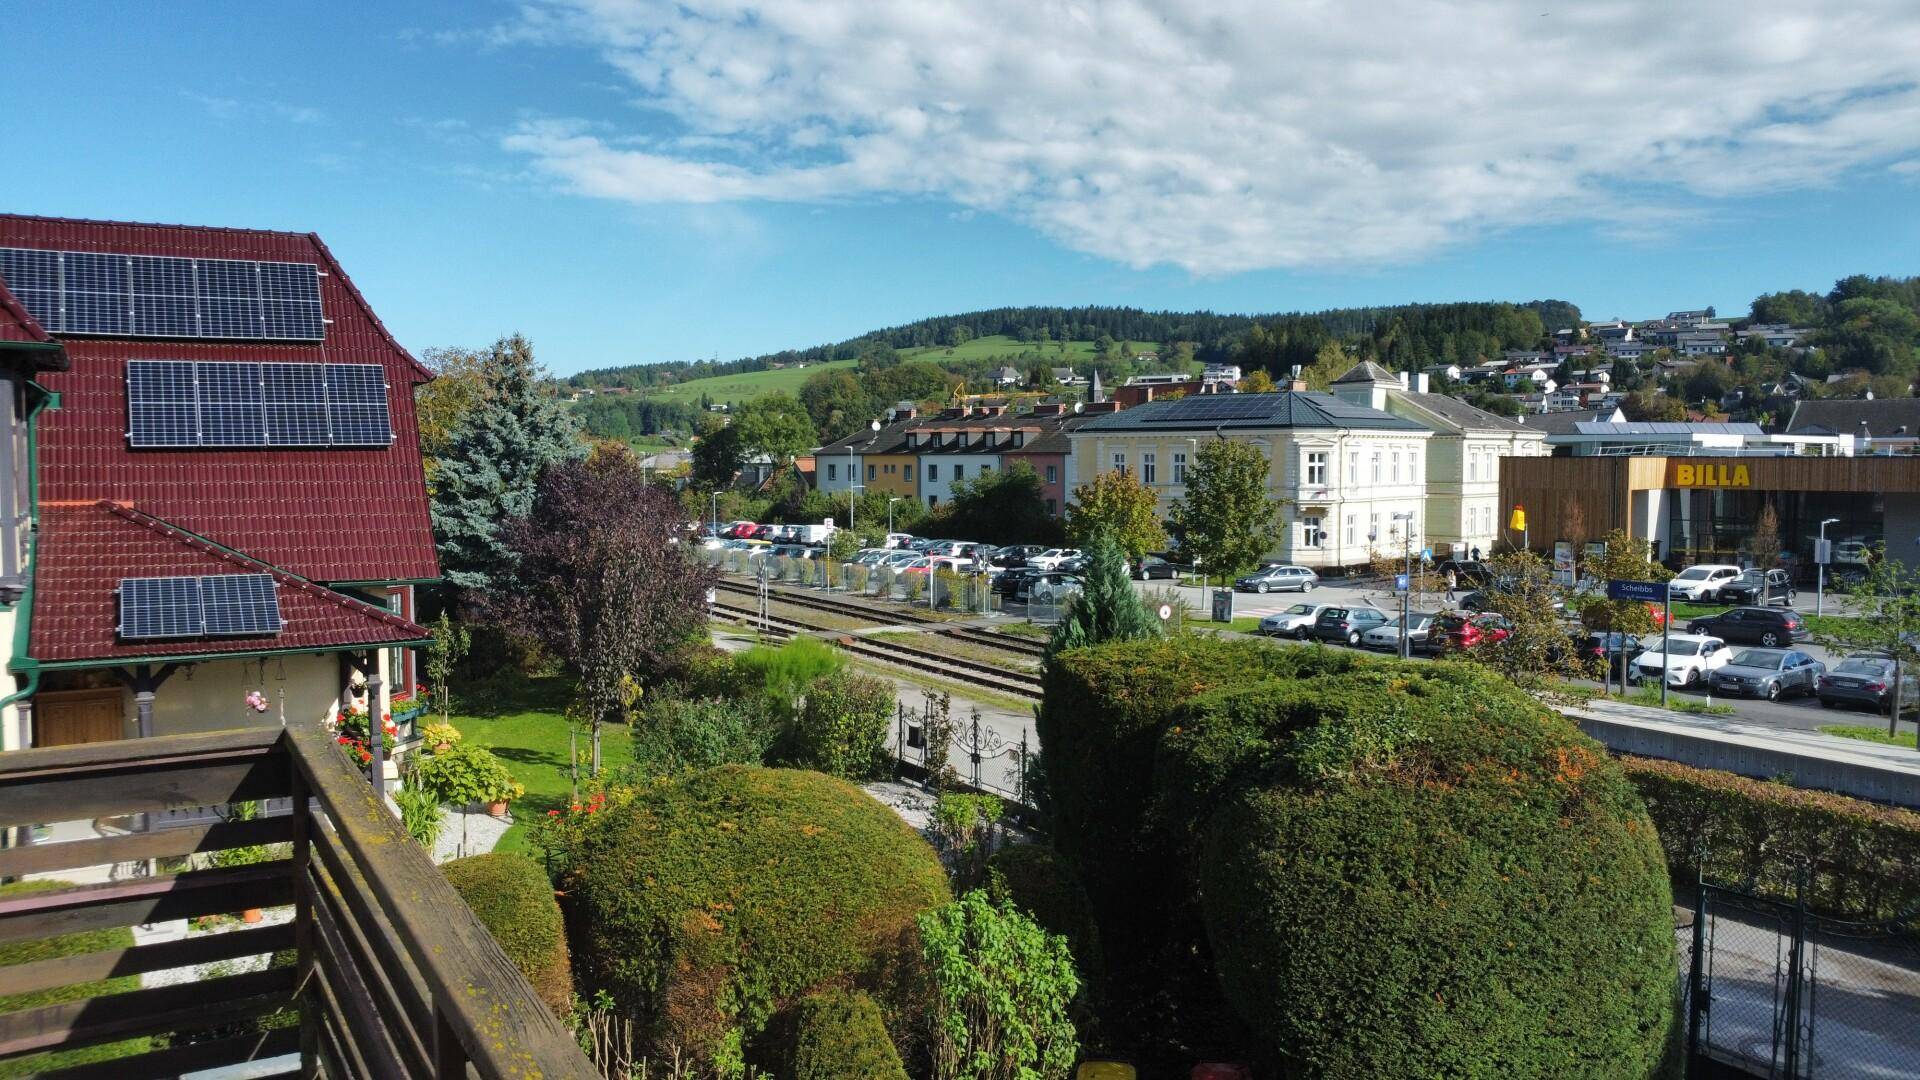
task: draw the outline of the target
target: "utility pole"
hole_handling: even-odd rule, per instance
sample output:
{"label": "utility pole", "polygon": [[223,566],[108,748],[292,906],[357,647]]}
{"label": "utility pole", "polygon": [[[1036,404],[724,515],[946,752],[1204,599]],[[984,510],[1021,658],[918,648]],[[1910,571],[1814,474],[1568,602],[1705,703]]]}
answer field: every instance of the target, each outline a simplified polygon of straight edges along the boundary
{"label": "utility pole", "polygon": [[[904,498],[896,496],[888,498],[887,509],[887,533],[890,537],[893,532],[893,504]],[[883,540],[883,547],[885,544],[885,540]]]}
{"label": "utility pole", "polygon": [[1402,659],[1410,658],[1410,599],[1412,588],[1411,561],[1411,535],[1414,516],[1412,512],[1401,512],[1393,514],[1393,519],[1403,523],[1403,545],[1406,586],[1402,591],[1401,618],[1398,653]]}

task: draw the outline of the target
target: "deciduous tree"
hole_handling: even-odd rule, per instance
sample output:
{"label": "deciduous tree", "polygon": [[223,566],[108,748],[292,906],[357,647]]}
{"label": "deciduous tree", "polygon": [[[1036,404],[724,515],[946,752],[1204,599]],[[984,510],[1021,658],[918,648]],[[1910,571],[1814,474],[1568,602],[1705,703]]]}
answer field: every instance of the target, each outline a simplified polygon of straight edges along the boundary
{"label": "deciduous tree", "polygon": [[760,397],[741,406],[734,413],[734,425],[738,430],[741,447],[749,456],[763,454],[782,466],[818,444],[814,424],[803,405],[790,395],[777,393]]}
{"label": "deciduous tree", "polygon": [[1221,438],[1202,443],[1186,476],[1186,495],[1173,503],[1167,520],[1182,550],[1199,562],[1201,570],[1208,575],[1229,577],[1257,564],[1258,560],[1276,545],[1278,537],[1277,517],[1282,503],[1267,496],[1266,483],[1269,466],[1266,456],[1250,445]]}
{"label": "deciduous tree", "polygon": [[1257,369],[1243,377],[1237,385],[1239,390],[1244,393],[1272,393],[1278,389],[1272,376],[1263,369]]}
{"label": "deciduous tree", "polygon": [[725,488],[733,483],[746,458],[739,431],[722,417],[710,416],[702,421],[700,433],[691,453],[691,477],[701,491],[708,492]]}
{"label": "deciduous tree", "polygon": [[951,499],[921,521],[919,531],[931,536],[967,539],[996,545],[1049,542],[1060,535],[1060,523],[1046,510],[1043,485],[1032,467],[1024,462],[1016,462],[1000,470],[953,484]]}
{"label": "deciduous tree", "polygon": [[1617,528],[1602,538],[1602,551],[1586,560],[1584,567],[1585,576],[1596,592],[1581,603],[1580,620],[1588,629],[1645,635],[1657,629],[1655,617],[1646,602],[1635,600],[1614,601],[1606,598],[1606,586],[1612,581],[1639,581],[1664,582],[1672,577],[1672,572],[1653,560],[1649,543]]}
{"label": "deciduous tree", "polygon": [[1113,469],[1074,489],[1066,513],[1066,528],[1069,541],[1082,548],[1088,548],[1095,536],[1104,534],[1117,542],[1129,560],[1137,562],[1148,552],[1165,546],[1166,534],[1157,514],[1158,500],[1156,494],[1128,472]]}
{"label": "deciduous tree", "polygon": [[1819,635],[1821,643],[1835,650],[1880,652],[1895,661],[1894,695],[1897,706],[1889,711],[1888,735],[1897,734],[1898,718],[1910,703],[1900,700],[1904,679],[1911,680],[1915,664],[1920,661],[1920,568],[1889,557],[1882,548],[1876,551],[1865,576],[1853,584],[1840,586],[1838,590],[1851,599],[1857,613],[1855,618],[1829,620],[1828,629]]}

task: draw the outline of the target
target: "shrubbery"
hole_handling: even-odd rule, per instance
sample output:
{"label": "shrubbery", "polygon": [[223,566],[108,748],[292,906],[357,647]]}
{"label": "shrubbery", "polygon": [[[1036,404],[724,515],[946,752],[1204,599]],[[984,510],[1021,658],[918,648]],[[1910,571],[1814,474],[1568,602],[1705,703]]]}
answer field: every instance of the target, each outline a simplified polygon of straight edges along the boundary
{"label": "shrubbery", "polygon": [[1041,928],[1019,910],[976,891],[920,917],[921,958],[930,993],[922,1007],[930,1030],[931,1080],[1065,1080],[1078,1054],[1077,1032],[1067,1012],[1080,987],[1066,940]]}
{"label": "shrubbery", "polygon": [[667,697],[648,703],[631,730],[633,770],[641,777],[673,774],[725,764],[758,764],[773,745],[779,730],[757,699]]}
{"label": "shrubbery", "polygon": [[568,851],[562,879],[582,982],[610,993],[619,1011],[640,1021],[646,1041],[658,1051],[677,1046],[707,1057],[736,1030],[754,1036],[776,1009],[817,988],[864,976],[898,948],[919,913],[943,902],[949,893],[939,862],[927,844],[887,808],[844,781],[815,772],[728,766],[654,783],[609,806]]}
{"label": "shrubbery", "polygon": [[828,990],[804,997],[795,1008],[793,1045],[788,1074],[791,1080],[907,1080],[907,1073],[883,1023],[882,1012],[870,996],[860,991]]}
{"label": "shrubbery", "polygon": [[791,728],[781,757],[788,763],[853,780],[864,780],[884,773],[888,758],[887,741],[893,726],[897,701],[894,687],[886,681],[869,676],[838,672],[815,679],[806,686],[804,702]]}
{"label": "shrubbery", "polygon": [[[130,928],[112,928],[0,944],[0,968],[15,965],[134,946]],[[0,1061],[0,1078],[25,1077],[47,1071],[143,1054],[150,1049],[150,1039],[142,1038]],[[138,976],[120,977],[14,996],[0,996],[0,1013],[39,1008],[139,989]],[[0,884],[0,897],[70,887],[70,882],[39,880]]]}
{"label": "shrubbery", "polygon": [[988,863],[992,881],[989,891],[995,898],[1009,901],[1049,932],[1065,937],[1084,983],[1097,983],[1103,966],[1099,932],[1082,886],[1065,868],[1052,850],[1039,844],[1014,844],[997,851]]}
{"label": "shrubbery", "polygon": [[569,1010],[572,994],[571,970],[564,927],[552,885],[539,864],[521,854],[491,853],[453,860],[441,866],[442,873],[549,1007],[563,1018]]}
{"label": "shrubbery", "polygon": [[[1675,968],[1665,865],[1648,816],[1622,770],[1568,722],[1492,674],[1467,665],[1376,662],[1328,651],[1174,639],[1065,653],[1050,668],[1041,730],[1060,828],[1057,841],[1092,898],[1117,990],[1158,970],[1181,995],[1174,1001],[1132,1000],[1121,1024],[1152,1011],[1203,1017],[1211,1007],[1193,974],[1208,970],[1261,1049],[1290,1075],[1647,1076],[1659,1067],[1668,1045]],[[1144,952],[1138,944],[1169,938],[1192,958]],[[1193,1024],[1160,1039],[1208,1037]],[[1186,938],[1198,915],[1205,939]]]}
{"label": "shrubbery", "polygon": [[1660,760],[1628,757],[1620,759],[1647,803],[1676,879],[1689,879],[1703,868],[1707,879],[1792,900],[1800,863],[1807,865],[1807,902],[1817,909],[1851,917],[1885,919],[1920,904],[1920,814],[1847,797]]}

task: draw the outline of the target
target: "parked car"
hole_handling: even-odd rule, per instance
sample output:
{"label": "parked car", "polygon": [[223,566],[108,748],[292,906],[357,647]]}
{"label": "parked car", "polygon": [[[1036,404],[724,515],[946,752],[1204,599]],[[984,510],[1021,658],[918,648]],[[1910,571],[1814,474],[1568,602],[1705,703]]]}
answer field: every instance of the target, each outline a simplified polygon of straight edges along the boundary
{"label": "parked car", "polygon": [[1676,686],[1694,686],[1731,660],[1732,650],[1724,640],[1716,637],[1691,634],[1672,634],[1643,640],[1644,649],[1632,662],[1632,673],[1635,681],[1651,681],[1661,679],[1663,671],[1669,684]]}
{"label": "parked car", "polygon": [[852,561],[857,564],[871,567],[879,564],[891,554],[891,550],[884,548],[873,548],[860,551]]}
{"label": "parked car", "polygon": [[[1360,645],[1365,648],[1388,651],[1398,651],[1402,634],[1403,618],[1396,616],[1390,622],[1366,631],[1362,634]],[[1410,627],[1408,638],[1408,651],[1425,651],[1425,645],[1434,617],[1431,613],[1410,613],[1404,620]]]}
{"label": "parked car", "polygon": [[1602,663],[1610,675],[1619,673],[1623,664],[1642,650],[1643,646],[1639,636],[1616,631],[1589,631],[1578,638],[1577,650],[1582,657]]}
{"label": "parked car", "polygon": [[950,540],[934,541],[923,550],[924,554],[970,559],[983,546],[977,542]]}
{"label": "parked car", "polygon": [[1796,611],[1757,607],[1736,607],[1716,615],[1692,620],[1687,628],[1689,634],[1716,636],[1733,643],[1754,644],[1772,648],[1808,640],[1811,635],[1805,620]]}
{"label": "parked car", "polygon": [[1320,614],[1333,605],[1328,604],[1298,603],[1280,612],[1260,618],[1257,628],[1259,634],[1270,636],[1288,636],[1305,641],[1311,636]]}
{"label": "parked car", "polygon": [[1670,599],[1697,602],[1712,599],[1721,587],[1739,576],[1742,572],[1741,567],[1725,564],[1700,564],[1685,568],[1668,582]]}
{"label": "parked car", "polygon": [[1388,616],[1378,609],[1358,606],[1327,607],[1317,616],[1311,636],[1321,641],[1342,642],[1351,646],[1358,646],[1365,632],[1388,621]]}
{"label": "parked car", "polygon": [[895,570],[901,569],[910,564],[924,557],[911,549],[897,550],[882,558],[876,565]]}
{"label": "parked car", "polygon": [[1469,650],[1506,640],[1512,634],[1513,625],[1505,616],[1491,612],[1446,612],[1437,615],[1429,628],[1425,651],[1441,654],[1449,652]]}
{"label": "parked car", "polygon": [[1177,579],[1178,569],[1162,557],[1147,554],[1134,567],[1134,575],[1138,580]]}
{"label": "parked car", "polygon": [[1078,574],[1084,573],[1088,567],[1089,563],[1086,555],[1080,554],[1061,560],[1052,568],[1058,571],[1067,572]]}
{"label": "parked car", "polygon": [[[1475,590],[1466,593],[1459,598],[1458,607],[1467,612],[1482,612],[1492,610],[1493,602],[1484,590]],[[1556,592],[1549,594],[1549,603],[1555,616],[1565,615],[1566,600]]]}
{"label": "parked car", "polygon": [[1057,572],[1048,572],[1037,575],[1029,586],[1029,603],[1058,604],[1081,592],[1083,587],[1082,580],[1075,575]]}
{"label": "parked car", "polygon": [[730,539],[742,539],[751,538],[758,534],[759,525],[751,521],[734,521],[722,527],[720,535]]}
{"label": "parked car", "polygon": [[[1885,655],[1857,654],[1846,658],[1822,675],[1817,682],[1816,691],[1820,703],[1826,707],[1868,708],[1883,714],[1892,708],[1895,662]],[[1902,672],[1900,680],[1903,713],[1920,707],[1920,696],[1914,675]]]}
{"label": "parked car", "polygon": [[1304,593],[1314,588],[1319,582],[1317,574],[1307,567],[1292,565],[1276,565],[1267,567],[1236,580],[1233,587],[1237,591],[1262,593],[1285,591],[1296,591]]}
{"label": "parked car", "polygon": [[1021,566],[1007,568],[994,575],[991,586],[1005,599],[1015,599],[1022,595],[1024,587],[1030,584],[1031,579],[1044,572],[1030,567]]}
{"label": "parked car", "polygon": [[883,542],[883,547],[891,549],[905,547],[915,539],[910,533],[891,532],[885,535]]}
{"label": "parked car", "polygon": [[1466,560],[1454,560],[1450,559],[1439,562],[1434,571],[1437,576],[1444,578],[1450,568],[1454,572],[1458,586],[1483,586],[1491,581],[1493,574],[1482,562]]}
{"label": "parked car", "polygon": [[1724,604],[1790,607],[1797,594],[1791,576],[1787,571],[1778,569],[1768,570],[1750,569],[1721,585],[1716,595],[1717,601]]}
{"label": "parked car", "polygon": [[994,566],[1000,568],[1024,567],[1030,558],[1041,553],[1046,549],[1036,545],[1012,545],[998,548],[994,551],[988,561]]}
{"label": "parked car", "polygon": [[1049,548],[1037,555],[1030,557],[1027,561],[1028,565],[1038,569],[1051,570],[1058,568],[1060,563],[1079,556],[1081,552],[1077,549],[1063,548]]}
{"label": "parked car", "polygon": [[1825,673],[1825,665],[1804,652],[1789,649],[1749,648],[1735,652],[1729,663],[1710,674],[1710,685],[1715,692],[1728,695],[1765,698],[1775,700],[1795,694],[1815,695],[1819,677]]}
{"label": "parked car", "polygon": [[1872,556],[1872,547],[1861,539],[1855,538],[1835,542],[1832,547],[1832,563],[1847,564],[1862,567],[1868,566]]}

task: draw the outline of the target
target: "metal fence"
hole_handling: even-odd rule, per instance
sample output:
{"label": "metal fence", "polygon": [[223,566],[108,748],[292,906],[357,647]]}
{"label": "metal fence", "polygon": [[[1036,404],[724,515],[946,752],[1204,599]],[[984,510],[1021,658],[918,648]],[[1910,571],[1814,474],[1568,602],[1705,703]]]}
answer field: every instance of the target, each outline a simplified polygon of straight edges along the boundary
{"label": "metal fence", "polygon": [[927,692],[919,709],[898,702],[894,754],[898,761],[934,773],[942,768],[938,733],[946,729],[945,766],[952,769],[962,782],[975,790],[999,795],[1023,806],[1029,805],[1029,768],[1033,758],[1027,730],[1023,727],[1017,743],[983,722],[977,712],[965,721],[953,721],[948,714],[950,706],[944,695]]}
{"label": "metal fence", "polygon": [[1701,882],[1693,899],[1694,920],[1682,951],[1687,973],[1683,987],[1689,1062],[1696,1075],[1711,1075],[1715,1067],[1771,1078],[1920,1077],[1920,909],[1886,921],[1845,920],[1808,911],[1804,878],[1793,903]]}

